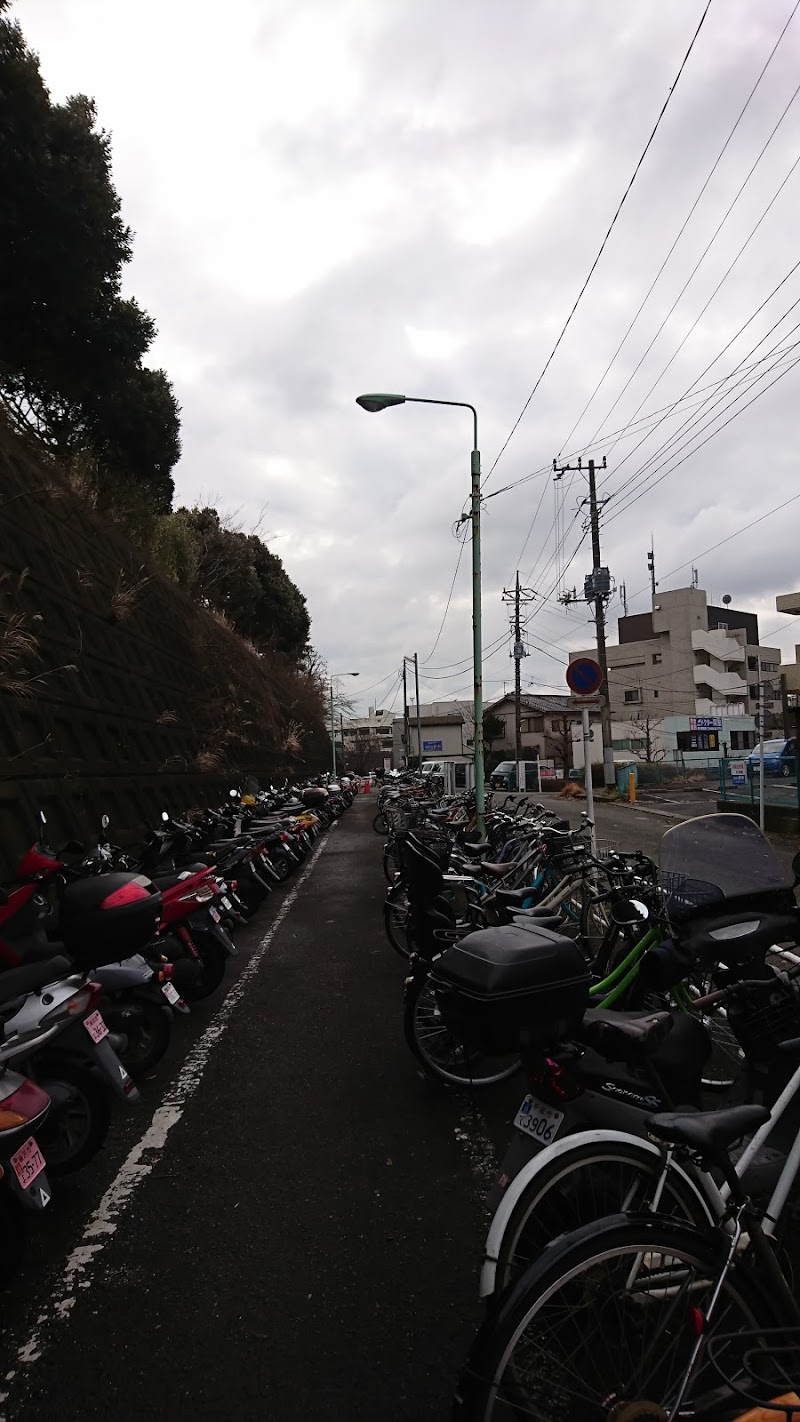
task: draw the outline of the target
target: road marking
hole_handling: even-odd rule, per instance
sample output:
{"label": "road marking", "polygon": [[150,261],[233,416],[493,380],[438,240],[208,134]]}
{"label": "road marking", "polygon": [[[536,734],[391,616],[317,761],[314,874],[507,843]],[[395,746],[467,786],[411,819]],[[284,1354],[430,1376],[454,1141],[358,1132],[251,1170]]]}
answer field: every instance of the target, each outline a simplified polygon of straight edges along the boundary
{"label": "road marking", "polygon": [[455,1131],[456,1139],[461,1143],[468,1158],[481,1204],[484,1204],[486,1195],[496,1180],[499,1170],[494,1147],[489,1135],[485,1119],[475,1103],[464,1108]]}
{"label": "road marking", "polygon": [[[200,1084],[212,1052],[222,1038],[272,942],[328,841],[328,833],[321,840],[255,951],[202,1035],[190,1050],[174,1083],[154,1112],[150,1124],[137,1144],[132,1148],[114,1180],[89,1218],[78,1243],[67,1258],[61,1276],[52,1286],[47,1303],[42,1306],[30,1335],[16,1353],[16,1366],[4,1375],[8,1385],[15,1380],[20,1369],[36,1362],[46,1345],[45,1334],[50,1327],[66,1319],[75,1305],[79,1290],[90,1290],[97,1261],[109,1238],[115,1234],[120,1220],[137,1189],[158,1164],[170,1132],[180,1119]],[[0,1392],[0,1402],[6,1402],[10,1391]]]}

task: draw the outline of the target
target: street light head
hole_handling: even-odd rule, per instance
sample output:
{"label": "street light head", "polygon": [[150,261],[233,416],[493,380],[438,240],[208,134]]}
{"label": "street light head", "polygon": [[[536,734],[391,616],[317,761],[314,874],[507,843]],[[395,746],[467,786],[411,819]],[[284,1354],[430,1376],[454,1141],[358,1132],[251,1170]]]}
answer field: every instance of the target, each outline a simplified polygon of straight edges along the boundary
{"label": "street light head", "polygon": [[368,412],[377,412],[392,406],[405,403],[406,397],[399,394],[377,393],[370,393],[358,396],[355,402]]}

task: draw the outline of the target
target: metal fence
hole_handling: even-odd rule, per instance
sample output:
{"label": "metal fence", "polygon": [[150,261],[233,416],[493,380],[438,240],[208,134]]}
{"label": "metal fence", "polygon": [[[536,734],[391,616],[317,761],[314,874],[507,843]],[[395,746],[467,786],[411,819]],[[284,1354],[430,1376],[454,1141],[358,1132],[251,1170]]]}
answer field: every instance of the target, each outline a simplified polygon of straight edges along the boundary
{"label": "metal fence", "polygon": [[[719,761],[718,769],[720,793],[720,799],[734,805],[739,804],[758,805],[760,794],[760,781],[759,766],[745,757],[739,758],[733,757]],[[780,806],[800,814],[800,760],[796,756],[793,761],[782,763],[780,774],[766,773],[764,779],[764,805]]]}

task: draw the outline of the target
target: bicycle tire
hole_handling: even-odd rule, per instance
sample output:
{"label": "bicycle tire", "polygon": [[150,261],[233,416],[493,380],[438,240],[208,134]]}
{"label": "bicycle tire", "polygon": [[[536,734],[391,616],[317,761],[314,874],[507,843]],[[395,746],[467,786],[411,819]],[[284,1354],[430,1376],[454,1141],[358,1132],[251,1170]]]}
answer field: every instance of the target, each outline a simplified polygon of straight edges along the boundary
{"label": "bicycle tire", "polygon": [[[507,1221],[496,1255],[494,1293],[489,1297],[497,1297],[526,1270],[555,1238],[614,1213],[645,1207],[653,1186],[662,1173],[662,1157],[630,1142],[575,1139],[574,1147],[555,1155],[548,1148],[540,1153],[540,1166],[527,1184]],[[678,1170],[668,1173],[658,1212],[702,1228],[712,1220],[712,1210],[702,1202],[700,1187],[695,1192]]]}
{"label": "bicycle tire", "polygon": [[395,841],[390,840],[385,844],[383,852],[383,873],[388,883],[392,885],[396,882],[401,872],[401,866],[399,850]]}
{"label": "bicycle tire", "polygon": [[404,959],[409,959],[411,952],[411,947],[408,940],[407,929],[409,910],[407,892],[404,885],[395,883],[389,890],[383,906],[384,924],[388,940],[393,949]]}
{"label": "bicycle tire", "polygon": [[427,977],[420,973],[407,985],[404,1012],[404,1033],[407,1044],[427,1075],[451,1087],[468,1088],[494,1084],[512,1077],[521,1067],[520,1057],[490,1057],[469,1048],[452,1034],[441,1019],[433,990]]}
{"label": "bicycle tire", "polygon": [[[590,1225],[555,1242],[500,1298],[479,1330],[458,1383],[452,1416],[455,1422],[495,1422],[519,1415],[533,1422],[572,1422],[622,1416],[670,1416],[670,1399],[686,1370],[697,1335],[691,1324],[690,1307],[701,1311],[722,1268],[728,1241],[722,1232],[692,1229],[656,1215],[638,1217],[618,1215]],[[779,1325],[775,1307],[752,1272],[741,1264],[733,1267],[721,1289],[720,1302],[704,1335]],[[686,1395],[702,1416],[709,1406],[703,1395],[720,1393],[719,1378],[700,1357]]]}
{"label": "bicycle tire", "polygon": [[381,810],[373,817],[372,826],[373,829],[377,834],[385,836],[388,832],[388,827]]}

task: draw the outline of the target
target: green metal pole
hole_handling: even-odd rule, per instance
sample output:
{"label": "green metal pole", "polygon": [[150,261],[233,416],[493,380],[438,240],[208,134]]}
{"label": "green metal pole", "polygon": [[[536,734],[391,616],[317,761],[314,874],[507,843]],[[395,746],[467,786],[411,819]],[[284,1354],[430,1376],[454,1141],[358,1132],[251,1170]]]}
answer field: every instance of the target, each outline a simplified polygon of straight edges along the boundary
{"label": "green metal pole", "polygon": [[480,485],[481,463],[478,445],[477,414],[473,408],[474,424],[474,440],[471,461],[472,576],[474,691],[474,764],[477,828],[480,838],[485,838],[485,802],[483,724],[482,661],[481,551],[480,534]]}
{"label": "green metal pole", "polygon": [[330,729],[332,749],[332,767],[334,780],[337,772],[336,761],[335,725],[334,716],[334,696],[333,679],[330,683]]}

